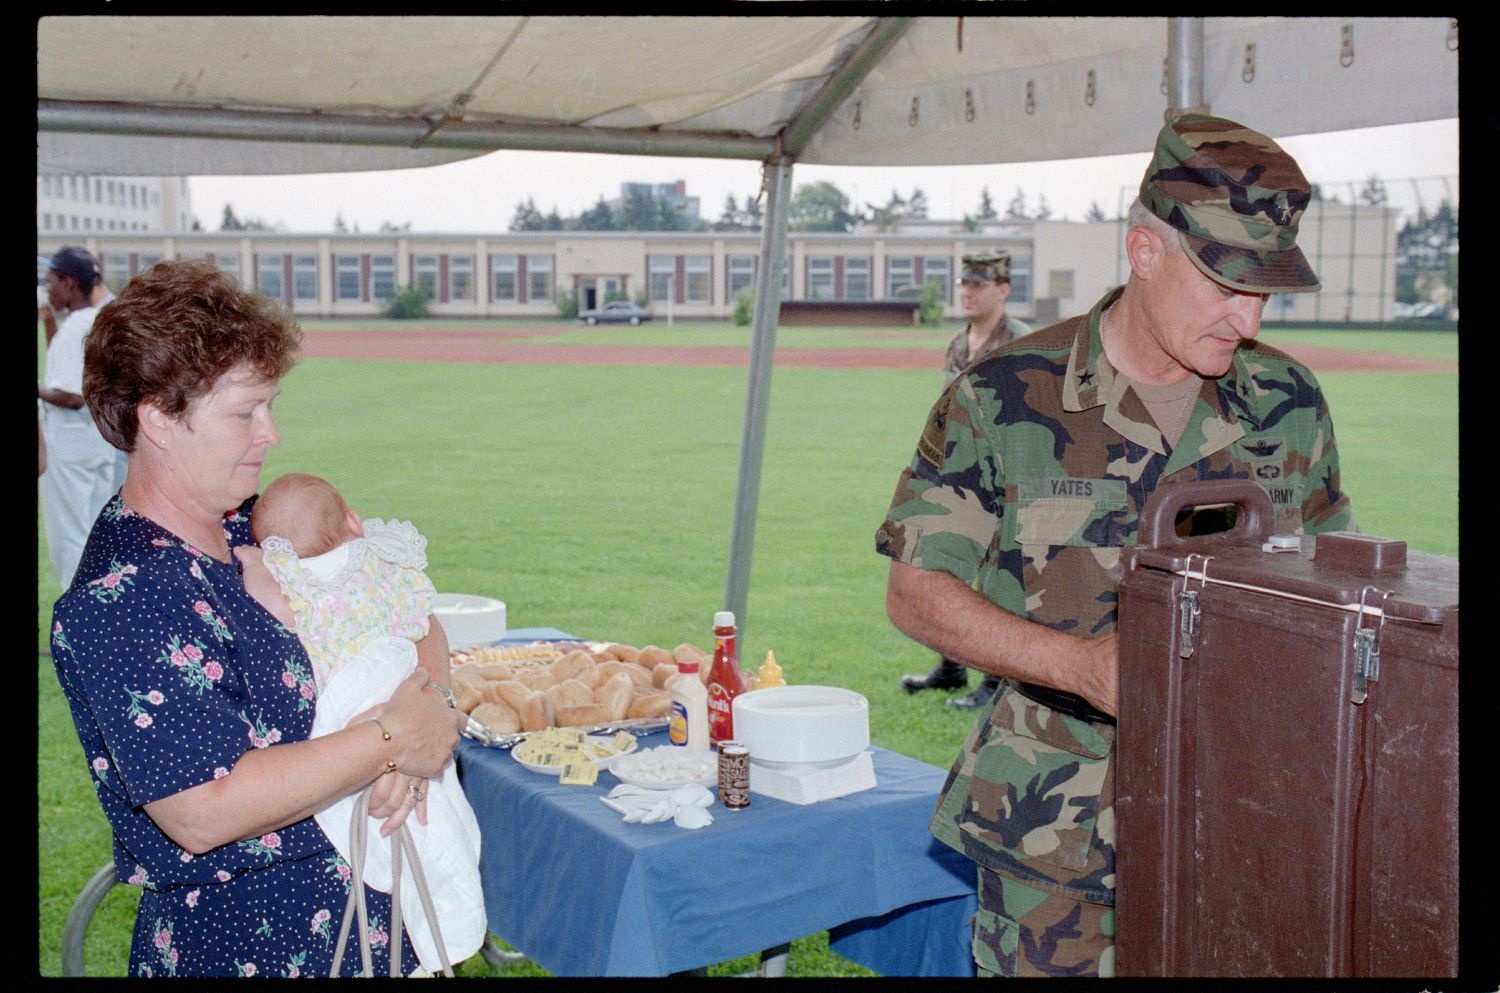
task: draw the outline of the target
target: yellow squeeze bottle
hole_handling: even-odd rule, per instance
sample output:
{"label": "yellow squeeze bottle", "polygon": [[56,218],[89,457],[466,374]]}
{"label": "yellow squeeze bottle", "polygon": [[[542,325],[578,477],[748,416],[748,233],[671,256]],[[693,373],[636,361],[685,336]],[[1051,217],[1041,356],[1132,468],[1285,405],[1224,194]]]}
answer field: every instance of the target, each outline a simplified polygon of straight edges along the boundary
{"label": "yellow squeeze bottle", "polygon": [[775,686],[786,686],[783,676],[783,671],[777,663],[773,652],[768,650],[765,661],[758,671],[757,678],[757,689]]}

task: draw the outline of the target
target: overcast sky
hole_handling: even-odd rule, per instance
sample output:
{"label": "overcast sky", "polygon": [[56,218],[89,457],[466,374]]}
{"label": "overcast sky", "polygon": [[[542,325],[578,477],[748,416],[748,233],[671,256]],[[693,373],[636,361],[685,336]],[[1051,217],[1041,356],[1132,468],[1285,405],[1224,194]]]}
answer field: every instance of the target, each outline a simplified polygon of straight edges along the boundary
{"label": "overcast sky", "polygon": [[[386,221],[427,232],[491,232],[507,230],[519,202],[530,197],[544,214],[553,209],[566,218],[594,205],[600,197],[616,198],[622,182],[686,182],[687,194],[700,197],[700,216],[711,222],[720,216],[727,194],[741,204],[759,189],[760,165],[754,162],[570,153],[503,151],[464,161],[424,169],[294,176],[192,177],[190,185],[194,214],[206,229],[217,230],[227,202],[241,219],[254,217],[293,232],[331,232],[336,215],[363,231],[375,231]],[[887,202],[893,189],[904,198],[920,187],[928,199],[930,217],[955,220],[976,212],[985,187],[1000,214],[1020,189],[1032,213],[1044,195],[1054,218],[1082,219],[1095,201],[1109,217],[1127,205],[1149,157],[1146,153],[1044,163],[927,167],[877,167],[793,166],[793,186],[824,180],[833,182],[858,205]],[[1374,173],[1386,180],[1430,179],[1418,186],[1429,210],[1446,194],[1438,178],[1456,179],[1458,171],[1458,121],[1450,120],[1282,138],[1279,142],[1297,158],[1307,177],[1347,202],[1347,182],[1362,183]],[[1411,184],[1391,183],[1392,200],[1404,204],[1414,196]]]}

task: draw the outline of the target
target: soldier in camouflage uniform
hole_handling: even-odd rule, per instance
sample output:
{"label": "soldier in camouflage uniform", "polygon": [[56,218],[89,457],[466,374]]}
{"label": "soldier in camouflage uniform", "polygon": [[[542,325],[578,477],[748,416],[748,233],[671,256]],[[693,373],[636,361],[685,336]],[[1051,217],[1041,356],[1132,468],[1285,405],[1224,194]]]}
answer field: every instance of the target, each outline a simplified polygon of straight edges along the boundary
{"label": "soldier in camouflage uniform", "polygon": [[974,925],[974,958],[982,975],[1109,975],[1113,974],[1114,750],[1116,699],[1116,590],[1121,549],[1136,542],[1139,513],[1155,488],[1204,478],[1251,478],[1268,490],[1276,509],[1276,531],[1311,533],[1355,527],[1349,501],[1342,492],[1330,415],[1313,374],[1280,351],[1253,343],[1267,294],[1313,290],[1318,284],[1294,239],[1311,190],[1293,159],[1263,135],[1227,120],[1188,114],[1162,129],[1126,234],[1130,281],[1108,293],[1091,311],[1015,341],[967,369],[936,403],[876,539],[877,550],[892,559],[886,606],[895,625],[922,644],[1004,678],[1001,690],[980,713],[948,777],[931,822],[933,834],[978,862],[980,908]]}
{"label": "soldier in camouflage uniform", "polygon": [[[945,390],[973,362],[985,357],[1003,345],[1033,329],[1006,314],[1006,304],[1011,291],[1010,254],[1002,249],[962,255],[960,275],[956,281],[959,291],[959,303],[969,321],[951,341],[945,354],[943,386]],[[942,657],[927,674],[906,674],[901,679],[901,684],[909,693],[931,688],[946,689],[966,686],[968,672],[961,663]],[[999,685],[996,677],[985,673],[981,685],[969,694],[946,701],[947,705],[971,710],[987,702]]]}

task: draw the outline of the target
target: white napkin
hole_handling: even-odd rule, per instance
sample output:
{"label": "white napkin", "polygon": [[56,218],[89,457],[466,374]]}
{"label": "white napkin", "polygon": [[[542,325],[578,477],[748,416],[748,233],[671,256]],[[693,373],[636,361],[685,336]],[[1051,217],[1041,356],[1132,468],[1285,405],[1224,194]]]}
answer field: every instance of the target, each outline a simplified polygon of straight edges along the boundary
{"label": "white napkin", "polygon": [[701,828],[711,823],[713,819],[707,808],[713,804],[713,795],[703,786],[680,787],[672,790],[654,790],[622,783],[600,799],[604,804],[624,815],[625,823],[658,823],[671,818],[678,827],[689,829]]}

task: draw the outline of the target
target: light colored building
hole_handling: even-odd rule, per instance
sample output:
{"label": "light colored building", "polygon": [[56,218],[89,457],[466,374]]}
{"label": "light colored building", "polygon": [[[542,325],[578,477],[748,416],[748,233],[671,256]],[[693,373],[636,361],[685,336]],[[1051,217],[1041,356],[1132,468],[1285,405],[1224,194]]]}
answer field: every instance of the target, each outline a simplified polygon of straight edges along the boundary
{"label": "light colored building", "polygon": [[[435,316],[554,318],[560,292],[572,292],[581,308],[601,305],[611,294],[647,298],[655,314],[681,320],[728,319],[733,315],[735,293],[754,281],[761,237],[755,232],[514,232],[466,235],[395,232],[318,235],[268,232],[95,233],[82,237],[39,231],[38,253],[49,254],[65,243],[81,243],[102,260],[107,284],[113,289],[163,257],[206,257],[245,283],[286,302],[298,315],[336,317],[377,316],[399,287],[423,286],[432,291],[429,312]],[[1123,222],[1007,221],[982,233],[934,230],[849,233],[789,232],[782,283],[784,299],[847,301],[913,300],[928,280],[940,284],[948,318],[959,318],[953,284],[962,254],[1001,247],[1013,254],[1010,313],[1038,324],[1082,312],[1128,273],[1122,249]],[[1279,295],[1268,305],[1267,318],[1303,321],[1382,321],[1393,317],[1396,213],[1392,208],[1316,203],[1303,218],[1299,242],[1323,282],[1321,293]]]}
{"label": "light colored building", "polygon": [[621,182],[621,198],[608,202],[611,207],[618,210],[633,193],[640,193],[657,200],[665,202],[679,211],[687,227],[696,227],[700,219],[700,197],[686,195],[684,179],[668,183],[657,183]]}
{"label": "light colored building", "polygon": [[94,233],[130,232],[166,233],[190,230],[193,222],[187,177],[159,177],[39,175],[37,179],[37,230],[40,236],[65,235],[77,241],[78,236]]}

